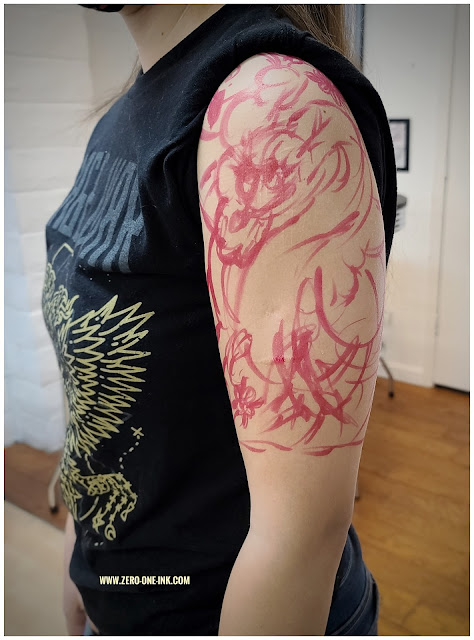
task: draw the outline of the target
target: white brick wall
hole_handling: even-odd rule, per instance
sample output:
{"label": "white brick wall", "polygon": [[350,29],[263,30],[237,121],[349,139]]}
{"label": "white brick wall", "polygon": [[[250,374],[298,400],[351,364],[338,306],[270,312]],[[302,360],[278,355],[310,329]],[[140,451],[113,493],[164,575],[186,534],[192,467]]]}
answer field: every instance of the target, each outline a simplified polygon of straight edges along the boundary
{"label": "white brick wall", "polygon": [[88,36],[83,9],[75,5],[5,5],[5,446],[17,440],[49,451],[62,446],[65,422],[61,382],[53,348],[45,327],[41,311],[41,295],[46,259],[44,225],[67,194],[77,173],[93,122],[85,126],[78,123],[84,109],[92,105],[92,82],[89,66]]}
{"label": "white brick wall", "polygon": [[5,371],[5,446],[19,441],[49,451],[61,448],[64,436],[65,418],[61,380],[55,354],[42,317],[41,298],[46,258],[44,225],[67,195],[78,172],[86,144],[95,122],[80,123],[85,111],[111,91],[115,92],[128,77],[136,55],[136,49],[120,16],[95,12],[73,5],[5,5]]}

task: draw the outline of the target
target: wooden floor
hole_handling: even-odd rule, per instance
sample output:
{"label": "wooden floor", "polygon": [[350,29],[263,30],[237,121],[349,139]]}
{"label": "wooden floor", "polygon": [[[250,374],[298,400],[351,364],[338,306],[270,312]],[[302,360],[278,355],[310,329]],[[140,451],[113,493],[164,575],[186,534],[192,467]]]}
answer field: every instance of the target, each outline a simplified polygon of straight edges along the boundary
{"label": "wooden floor", "polygon": [[[359,477],[360,500],[356,501],[353,521],[361,542],[365,561],[378,583],[381,595],[379,635],[469,635],[469,395],[442,389],[429,389],[396,382],[394,399],[388,397],[386,379],[378,379],[371,417],[363,449]],[[51,515],[46,500],[46,487],[60,454],[45,454],[18,443],[5,451],[5,485],[6,499],[63,529],[66,509],[61,503],[58,514]]]}
{"label": "wooden floor", "polygon": [[61,452],[48,453],[34,449],[25,444],[17,443],[5,449],[5,500],[33,514],[63,530],[65,525],[67,511],[61,496],[58,484],[55,488],[56,501],[58,509],[58,513],[51,513],[48,503],[47,494],[48,485],[61,456]]}
{"label": "wooden floor", "polygon": [[394,399],[387,396],[387,380],[379,380],[361,460],[359,479],[360,500],[356,504],[353,522],[361,540],[365,561],[379,584],[381,595],[380,635],[469,635],[469,399],[467,395],[440,388],[430,389],[396,383]]}

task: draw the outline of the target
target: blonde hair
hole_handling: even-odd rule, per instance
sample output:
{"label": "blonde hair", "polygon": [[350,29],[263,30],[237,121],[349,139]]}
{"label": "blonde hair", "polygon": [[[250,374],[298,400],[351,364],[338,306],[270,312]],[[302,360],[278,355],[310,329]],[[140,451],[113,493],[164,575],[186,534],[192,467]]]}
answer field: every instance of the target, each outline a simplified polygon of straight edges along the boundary
{"label": "blonde hair", "polygon": [[351,49],[349,30],[347,24],[347,14],[346,5],[342,4],[322,4],[314,5],[300,4],[298,5],[271,5],[277,14],[288,17],[295,26],[301,30],[310,32],[316,39],[331,48],[339,52],[354,63],[352,59],[354,55]]}

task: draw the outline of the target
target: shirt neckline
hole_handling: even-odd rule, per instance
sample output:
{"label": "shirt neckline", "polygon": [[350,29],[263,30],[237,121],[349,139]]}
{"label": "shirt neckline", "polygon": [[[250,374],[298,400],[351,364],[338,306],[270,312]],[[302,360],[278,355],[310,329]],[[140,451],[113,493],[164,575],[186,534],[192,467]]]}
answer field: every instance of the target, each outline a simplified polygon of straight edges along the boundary
{"label": "shirt neckline", "polygon": [[200,37],[205,33],[211,30],[216,26],[228,15],[237,10],[241,11],[247,5],[237,4],[226,4],[219,9],[205,20],[160,58],[144,73],[141,65],[137,76],[133,84],[126,94],[131,100],[137,94],[146,89],[151,83],[171,66],[174,62],[182,57],[184,53],[189,51],[198,42]]}

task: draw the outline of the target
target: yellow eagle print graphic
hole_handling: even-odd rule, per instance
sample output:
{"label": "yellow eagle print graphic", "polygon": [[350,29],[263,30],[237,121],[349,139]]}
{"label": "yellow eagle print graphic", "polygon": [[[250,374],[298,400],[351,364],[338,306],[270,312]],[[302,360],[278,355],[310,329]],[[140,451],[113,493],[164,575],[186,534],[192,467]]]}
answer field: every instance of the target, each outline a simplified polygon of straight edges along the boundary
{"label": "yellow eagle print graphic", "polygon": [[60,477],[62,495],[68,508],[77,522],[88,520],[99,537],[111,541],[116,538],[118,517],[124,522],[135,507],[138,496],[122,472],[126,456],[130,456],[144,435],[140,427],[130,427],[129,446],[117,457],[116,446],[110,447],[110,440],[124,431],[124,423],[130,416],[127,411],[137,399],[146,369],[140,363],[150,352],[139,350],[139,343],[149,331],[141,328],[155,312],[140,313],[141,301],[122,310],[117,309],[118,295],[114,296],[99,309],[92,309],[80,317],[75,317],[74,307],[79,295],[70,298],[65,285],[57,286],[54,264],[58,257],[70,259],[74,252],[66,242],[60,247],[46,267],[42,304],[45,321],[56,351],[63,379],[69,412]]}

